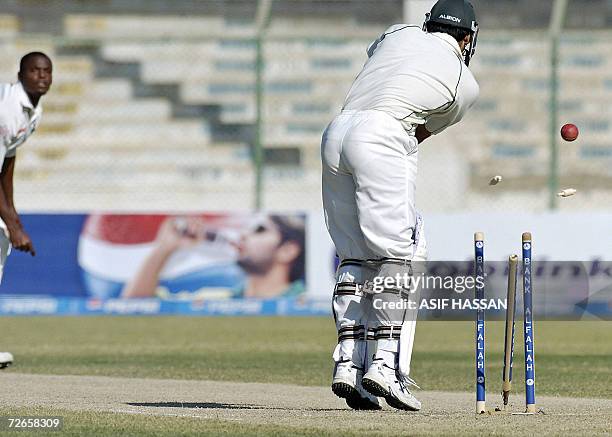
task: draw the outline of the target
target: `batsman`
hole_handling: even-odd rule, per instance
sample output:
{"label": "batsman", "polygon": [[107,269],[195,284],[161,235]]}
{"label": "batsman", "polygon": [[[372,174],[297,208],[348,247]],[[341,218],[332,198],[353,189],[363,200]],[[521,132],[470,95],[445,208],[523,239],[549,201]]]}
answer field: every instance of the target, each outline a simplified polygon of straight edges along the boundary
{"label": "batsman", "polygon": [[393,408],[418,411],[421,405],[409,388],[416,385],[410,377],[410,366],[416,323],[416,309],[391,310],[383,304],[404,299],[411,294],[406,282],[397,280],[413,274],[417,264],[427,259],[423,221],[417,212],[415,202],[418,150],[424,140],[459,122],[478,97],[479,87],[468,67],[476,47],[478,27],[473,6],[466,0],[439,0],[427,15],[423,26],[401,24],[392,26],[367,48],[368,59],[349,90],[342,110],[327,127],[322,138],[322,194],[326,223],[340,261],[333,298],[333,310],[338,333],[338,343],[333,354],[335,365],[331,390],[353,409],[381,409],[381,397]]}

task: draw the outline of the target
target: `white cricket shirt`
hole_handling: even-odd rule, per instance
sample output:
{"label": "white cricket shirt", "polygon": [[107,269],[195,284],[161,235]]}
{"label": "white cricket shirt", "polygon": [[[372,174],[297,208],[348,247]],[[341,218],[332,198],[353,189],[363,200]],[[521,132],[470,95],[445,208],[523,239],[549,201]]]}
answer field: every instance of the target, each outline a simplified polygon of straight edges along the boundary
{"label": "white cricket shirt", "polygon": [[435,134],[460,121],[464,114],[475,102],[479,93],[479,87],[472,73],[465,64],[457,41],[449,35],[442,33],[427,33],[417,26],[398,24],[391,27],[369,46],[367,51],[369,58],[349,90],[343,109],[350,110],[379,110],[387,113],[401,121],[407,131],[412,134],[418,124],[424,124],[428,131]]}
{"label": "white cricket shirt", "polygon": [[29,136],[34,132],[40,122],[42,111],[41,102],[34,108],[20,81],[13,84],[0,84],[0,166],[5,157],[11,157],[15,156],[17,147],[24,143]]}

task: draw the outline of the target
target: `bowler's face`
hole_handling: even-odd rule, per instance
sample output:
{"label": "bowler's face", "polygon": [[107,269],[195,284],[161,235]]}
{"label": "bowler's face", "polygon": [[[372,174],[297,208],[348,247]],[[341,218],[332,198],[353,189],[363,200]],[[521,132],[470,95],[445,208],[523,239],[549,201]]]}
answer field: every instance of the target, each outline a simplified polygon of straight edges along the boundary
{"label": "bowler's face", "polygon": [[34,56],[28,60],[20,74],[19,78],[26,92],[30,95],[42,96],[47,93],[52,83],[52,64],[46,57],[40,56]]}

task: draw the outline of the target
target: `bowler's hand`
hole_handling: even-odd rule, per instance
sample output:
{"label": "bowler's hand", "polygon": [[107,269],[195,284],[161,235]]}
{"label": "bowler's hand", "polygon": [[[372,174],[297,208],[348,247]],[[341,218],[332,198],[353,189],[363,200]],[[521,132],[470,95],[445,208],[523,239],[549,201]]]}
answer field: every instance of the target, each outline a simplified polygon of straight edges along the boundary
{"label": "bowler's hand", "polygon": [[9,230],[10,239],[12,247],[17,250],[29,253],[33,256],[35,256],[35,250],[32,242],[30,238],[26,232],[22,229],[18,228],[18,229]]}

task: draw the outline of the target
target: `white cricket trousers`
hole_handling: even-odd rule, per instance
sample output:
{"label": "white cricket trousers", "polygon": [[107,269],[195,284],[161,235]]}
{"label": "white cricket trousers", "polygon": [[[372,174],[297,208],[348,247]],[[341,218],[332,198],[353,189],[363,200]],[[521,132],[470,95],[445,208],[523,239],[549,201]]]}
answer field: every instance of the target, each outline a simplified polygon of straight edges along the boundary
{"label": "white cricket trousers", "polygon": [[414,236],[417,219],[415,200],[418,143],[415,137],[408,134],[398,120],[381,111],[369,110],[365,111],[344,111],[333,120],[323,134],[321,150],[323,167],[322,193],[326,223],[340,260],[349,258],[361,260],[387,258],[413,259],[414,254]]}
{"label": "white cricket trousers", "polygon": [[8,230],[4,222],[0,219],[0,282],[2,281],[3,273],[4,266],[8,257],[11,252],[11,245]]}
{"label": "white cricket trousers", "polygon": [[[415,261],[426,261],[427,253],[422,221],[417,219],[415,200],[418,143],[415,137],[408,134],[398,120],[380,111],[344,111],[333,120],[323,134],[321,150],[323,167],[323,200],[326,223],[340,259],[373,260],[384,258],[398,258]],[[364,298],[361,294],[339,294],[334,295],[333,306],[339,340],[333,356],[336,363],[349,360],[360,368],[367,369],[370,358],[362,332],[383,327],[401,325],[401,347],[397,339],[381,340],[377,342],[378,354],[387,354],[390,366],[394,366],[399,353],[399,369],[402,374],[409,375],[416,320],[416,311],[402,320],[393,319],[383,312],[371,311],[372,300]],[[372,279],[372,272],[363,267],[350,265],[338,268],[337,284],[358,283]]]}

